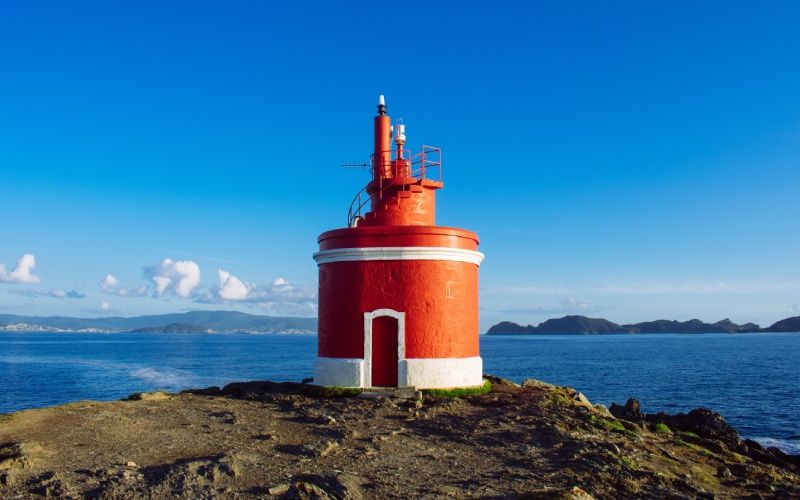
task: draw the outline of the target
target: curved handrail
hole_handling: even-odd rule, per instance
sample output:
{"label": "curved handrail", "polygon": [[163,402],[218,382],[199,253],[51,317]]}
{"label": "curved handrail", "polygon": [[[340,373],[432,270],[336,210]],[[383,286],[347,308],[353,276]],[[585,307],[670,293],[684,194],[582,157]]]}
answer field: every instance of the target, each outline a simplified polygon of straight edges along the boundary
{"label": "curved handrail", "polygon": [[[399,158],[406,160],[409,176],[419,181],[429,179],[428,170],[437,170],[437,175],[435,181],[442,182],[441,162],[441,149],[433,146],[422,145],[420,152],[412,155],[409,150],[403,150],[404,155]],[[354,197],[349,207],[347,219],[347,227],[354,227],[361,215],[363,207],[371,200],[371,196],[366,196],[367,184]],[[374,178],[375,166],[374,153],[370,158],[370,173]],[[389,185],[383,186],[383,176],[380,177],[381,184],[377,192],[378,197],[381,197],[382,193]],[[390,167],[395,169],[390,173],[395,177],[401,177],[400,172],[390,163],[383,168]]]}
{"label": "curved handrail", "polygon": [[[367,186],[364,186],[356,195],[350,205],[349,211],[348,212],[347,227],[355,227],[355,222],[356,218],[360,218],[361,211],[362,209],[370,199],[370,197],[368,197],[364,200],[361,199],[362,195],[366,193]],[[358,205],[354,208],[354,207],[358,201]]]}

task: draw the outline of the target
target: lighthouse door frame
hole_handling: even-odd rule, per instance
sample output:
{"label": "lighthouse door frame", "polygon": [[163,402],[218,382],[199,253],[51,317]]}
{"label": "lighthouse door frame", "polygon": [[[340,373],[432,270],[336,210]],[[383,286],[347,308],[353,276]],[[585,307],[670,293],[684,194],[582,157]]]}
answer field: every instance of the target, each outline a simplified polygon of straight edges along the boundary
{"label": "lighthouse door frame", "polygon": [[407,385],[407,373],[403,370],[405,357],[405,312],[402,312],[387,308],[382,308],[364,313],[364,368],[362,372],[362,387],[372,387],[372,337],[373,321],[375,318],[384,316],[391,317],[397,320],[397,340],[398,386],[403,386]]}

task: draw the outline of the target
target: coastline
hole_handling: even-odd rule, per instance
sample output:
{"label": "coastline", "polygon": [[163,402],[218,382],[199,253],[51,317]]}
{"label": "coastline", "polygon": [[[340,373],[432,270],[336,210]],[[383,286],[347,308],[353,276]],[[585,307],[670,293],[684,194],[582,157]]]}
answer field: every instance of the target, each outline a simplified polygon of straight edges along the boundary
{"label": "coastline", "polygon": [[669,415],[662,421],[639,420],[633,404],[625,405],[626,419],[613,416],[601,405],[593,405],[578,391],[531,380],[519,385],[491,376],[491,393],[454,399],[412,393],[362,397],[327,397],[312,385],[288,383],[251,382],[172,394],[162,393],[138,394],[128,400],[102,403],[87,401],[15,413],[0,420],[0,490],[4,495],[99,496],[187,496],[325,498],[484,496],[563,498],[608,498],[624,496],[800,496],[800,460],[743,440],[713,412],[702,412],[698,421]]}

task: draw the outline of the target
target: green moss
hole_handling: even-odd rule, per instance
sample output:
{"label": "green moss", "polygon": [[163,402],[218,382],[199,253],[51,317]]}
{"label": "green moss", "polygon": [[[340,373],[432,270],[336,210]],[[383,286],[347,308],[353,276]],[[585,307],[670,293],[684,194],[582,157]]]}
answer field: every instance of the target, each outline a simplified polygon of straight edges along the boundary
{"label": "green moss", "polygon": [[683,446],[692,450],[704,456],[709,457],[713,457],[717,455],[709,450],[705,448],[692,443],[690,443],[680,439],[676,439],[674,442],[678,445]]}
{"label": "green moss", "polygon": [[141,392],[133,393],[126,397],[120,401],[159,401],[169,399],[172,394],[164,390],[158,390],[153,392]]}
{"label": "green moss", "polygon": [[699,438],[699,434],[698,436],[696,433],[689,431],[687,431],[683,433],[685,435],[694,438]]}
{"label": "green moss", "polygon": [[630,458],[623,456],[619,456],[619,461],[623,464],[630,469],[637,470],[639,469],[638,465],[632,460]]}
{"label": "green moss", "polygon": [[590,423],[596,427],[603,429],[607,431],[612,431],[624,433],[631,432],[626,429],[622,423],[615,419],[608,418],[604,417],[600,417],[595,415],[590,415]]}
{"label": "green moss", "polygon": [[328,398],[354,397],[364,391],[360,388],[355,388],[332,386],[324,386],[308,385],[307,389],[310,395],[319,397]]}
{"label": "green moss", "polygon": [[445,389],[426,389],[422,391],[425,394],[441,397],[449,397],[454,398],[475,395],[486,394],[492,391],[492,385],[490,381],[486,380],[482,386],[476,387]]}
{"label": "green moss", "polygon": [[729,452],[730,456],[729,459],[738,463],[743,464],[741,463],[745,463],[749,460],[745,456],[735,452]]}
{"label": "green moss", "polygon": [[673,432],[671,430],[666,424],[662,423],[656,423],[654,427],[654,431],[657,433],[661,433],[670,434]]}
{"label": "green moss", "polygon": [[548,400],[551,404],[565,406],[570,406],[574,404],[572,400],[565,395],[560,392],[554,391],[549,394],[549,398]]}

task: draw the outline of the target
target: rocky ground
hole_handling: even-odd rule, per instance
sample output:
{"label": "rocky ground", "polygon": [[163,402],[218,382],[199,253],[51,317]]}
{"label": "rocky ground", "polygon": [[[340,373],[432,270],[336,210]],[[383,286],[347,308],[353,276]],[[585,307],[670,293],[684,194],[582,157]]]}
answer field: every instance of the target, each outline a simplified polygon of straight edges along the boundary
{"label": "rocky ground", "polygon": [[800,498],[800,460],[740,438],[716,413],[698,409],[686,415],[642,415],[635,400],[612,408],[618,419],[601,405],[593,406],[579,392],[530,380],[520,387],[495,377],[491,393],[455,399],[426,395],[420,400],[412,390],[396,397],[328,397],[307,384],[244,383],[172,395],[156,393],[118,402],[82,402],[0,416],[0,498],[57,497],[122,498],[200,497],[365,498],[487,497],[492,498]]}

